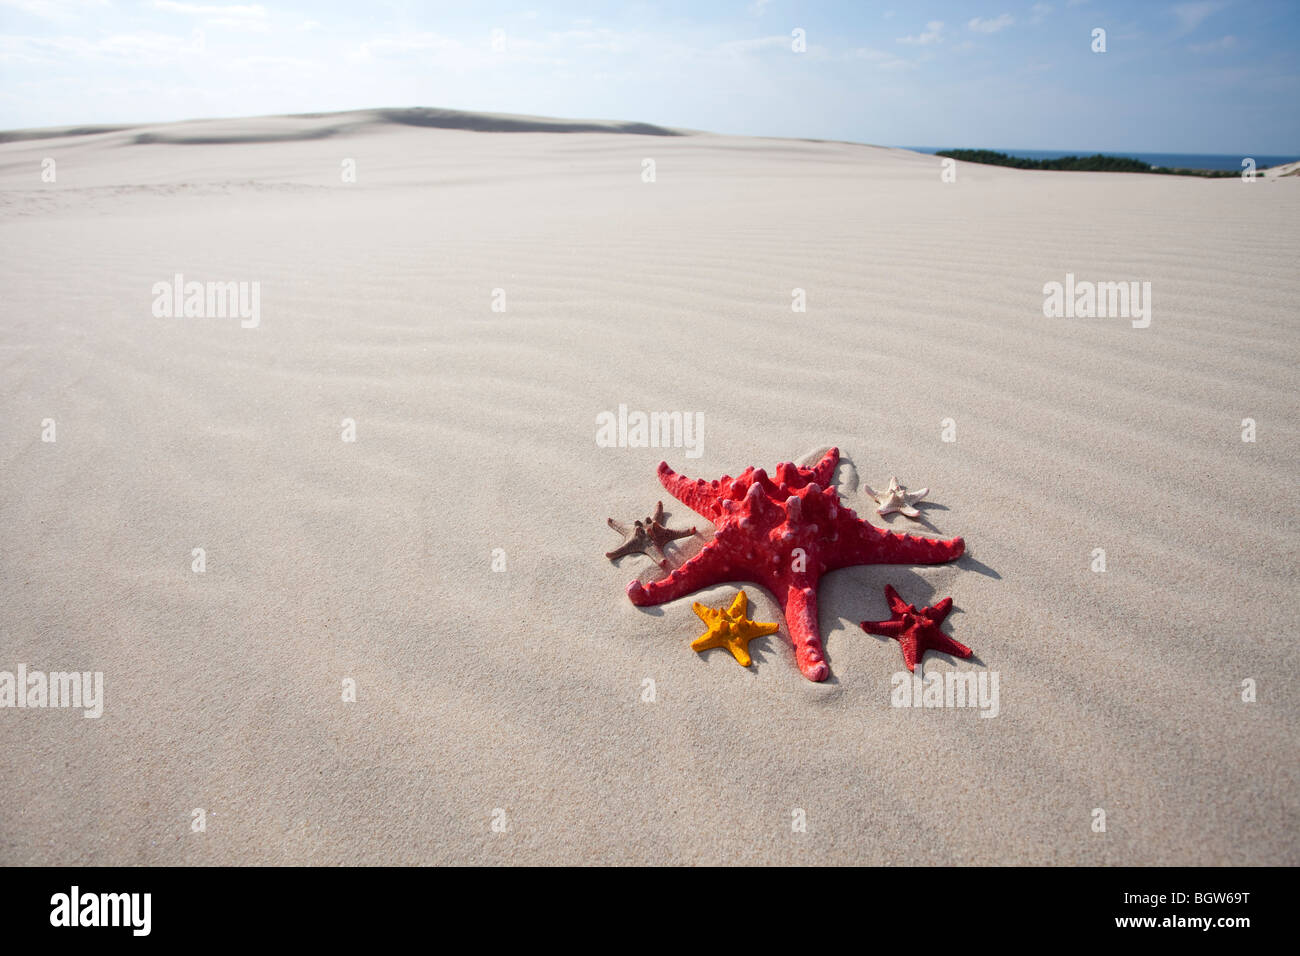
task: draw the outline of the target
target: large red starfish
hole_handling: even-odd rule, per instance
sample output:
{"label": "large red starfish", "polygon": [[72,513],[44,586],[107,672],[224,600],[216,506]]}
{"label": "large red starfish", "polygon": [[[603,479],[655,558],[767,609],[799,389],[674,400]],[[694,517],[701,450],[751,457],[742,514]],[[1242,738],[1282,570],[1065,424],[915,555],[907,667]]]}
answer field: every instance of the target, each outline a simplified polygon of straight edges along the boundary
{"label": "large red starfish", "polygon": [[891,585],[885,585],[885,593],[892,613],[891,620],[876,622],[861,622],[860,626],[867,632],[893,638],[900,643],[908,670],[914,672],[916,665],[930,649],[962,658],[969,658],[972,652],[970,648],[954,640],[941,630],[940,626],[950,612],[953,603],[951,597],[946,597],[933,606],[919,609],[903,600]]}
{"label": "large red starfish", "polygon": [[818,626],[817,585],[823,573],[858,564],[934,564],[955,560],[965,552],[962,538],[940,540],[892,532],[867,524],[843,504],[830,482],[839,458],[838,448],[831,448],[814,468],[803,468],[787,462],[777,466],[774,479],[761,469],[748,468],[736,478],[726,476],[714,481],[692,480],[675,472],[663,461],[658,467],[659,480],[672,495],[716,524],[716,534],[698,553],[666,577],[646,584],[633,580],[626,589],[630,600],[638,606],[661,604],[724,581],[754,581],[772,592],[782,607],[800,671],[811,681],[824,681],[829,674]]}

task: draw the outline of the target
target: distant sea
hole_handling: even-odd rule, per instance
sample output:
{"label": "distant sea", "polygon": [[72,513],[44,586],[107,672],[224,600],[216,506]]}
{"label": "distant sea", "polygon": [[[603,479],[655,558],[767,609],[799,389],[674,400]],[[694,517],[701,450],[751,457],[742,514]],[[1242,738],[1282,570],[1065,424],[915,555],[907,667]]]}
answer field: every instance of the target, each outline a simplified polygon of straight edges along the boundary
{"label": "distant sea", "polygon": [[[1013,157],[1036,160],[1056,159],[1068,156],[1090,156],[1099,153],[1108,156],[1136,159],[1157,166],[1191,169],[1241,171],[1242,160],[1247,157],[1254,159],[1258,170],[1296,161],[1300,156],[1272,156],[1248,153],[1229,155],[1205,154],[1177,154],[1134,152],[1114,152],[1083,149],[1066,151],[1032,150],[989,147],[994,150]],[[907,146],[902,148],[924,153],[934,154],[941,150],[985,147],[925,147]]]}

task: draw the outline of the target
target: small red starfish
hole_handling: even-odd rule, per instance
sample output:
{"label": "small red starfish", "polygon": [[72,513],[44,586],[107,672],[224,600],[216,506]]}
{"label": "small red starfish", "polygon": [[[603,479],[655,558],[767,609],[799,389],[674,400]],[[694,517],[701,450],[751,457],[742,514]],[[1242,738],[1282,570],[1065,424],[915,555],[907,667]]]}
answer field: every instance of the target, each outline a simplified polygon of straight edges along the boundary
{"label": "small red starfish", "polygon": [[915,666],[929,649],[963,658],[971,657],[971,649],[951,638],[941,630],[940,626],[950,612],[953,603],[951,597],[946,597],[933,606],[928,606],[918,610],[914,605],[904,602],[891,585],[885,585],[885,593],[892,612],[891,620],[875,622],[862,621],[859,625],[867,632],[899,640],[908,670],[915,672]]}

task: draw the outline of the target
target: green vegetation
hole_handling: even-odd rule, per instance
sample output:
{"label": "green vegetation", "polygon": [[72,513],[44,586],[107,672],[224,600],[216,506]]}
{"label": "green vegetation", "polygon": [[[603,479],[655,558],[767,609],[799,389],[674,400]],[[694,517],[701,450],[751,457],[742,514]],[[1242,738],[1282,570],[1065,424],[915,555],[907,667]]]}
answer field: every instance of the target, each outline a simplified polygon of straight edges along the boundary
{"label": "green vegetation", "polygon": [[1055,159],[1038,160],[1013,157],[1007,154],[989,150],[953,149],[937,152],[938,156],[974,163],[1012,167],[1022,169],[1080,171],[1128,172],[1199,176],[1210,178],[1225,178],[1238,176],[1240,172],[1220,170],[1176,169],[1165,167],[1156,167],[1137,159],[1096,154],[1091,156],[1068,156]]}

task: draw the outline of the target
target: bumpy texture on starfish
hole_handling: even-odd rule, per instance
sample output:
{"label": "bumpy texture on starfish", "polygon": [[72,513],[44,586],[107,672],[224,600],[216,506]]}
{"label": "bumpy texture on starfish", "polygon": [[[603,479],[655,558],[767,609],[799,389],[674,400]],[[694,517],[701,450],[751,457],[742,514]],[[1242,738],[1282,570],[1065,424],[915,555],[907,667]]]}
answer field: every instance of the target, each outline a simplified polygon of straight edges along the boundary
{"label": "bumpy texture on starfish", "polygon": [[971,657],[971,649],[951,638],[941,630],[940,626],[952,608],[952,598],[944,598],[932,607],[928,606],[918,610],[914,605],[904,602],[891,585],[885,585],[885,592],[892,614],[891,620],[876,622],[861,622],[860,626],[869,633],[895,638],[899,642],[909,671],[913,671],[927,650],[931,649],[961,658]]}
{"label": "bumpy texture on starfish", "polygon": [[697,554],[662,579],[645,584],[633,580],[626,589],[631,602],[639,606],[662,604],[715,584],[737,580],[754,581],[771,591],[782,607],[800,671],[811,681],[824,681],[829,674],[818,626],[817,585],[822,574],[847,566],[878,563],[933,564],[954,560],[964,553],[963,539],[932,539],[887,531],[866,523],[844,505],[830,483],[839,458],[838,449],[832,447],[814,468],[803,468],[787,462],[777,466],[774,480],[761,469],[748,468],[738,477],[725,476],[715,481],[693,480],[674,472],[665,462],[658,465],[659,480],[672,495],[716,524],[717,533]]}
{"label": "bumpy texture on starfish", "polygon": [[667,563],[662,548],[669,541],[693,535],[697,529],[693,527],[683,530],[667,529],[662,522],[664,513],[662,501],[658,501],[654,515],[641,521],[635,521],[631,529],[626,525],[611,518],[607,519],[608,525],[628,539],[616,550],[606,553],[607,558],[615,560],[630,553],[643,553],[662,566]]}
{"label": "bumpy texture on starfish", "polygon": [[745,591],[741,589],[728,609],[716,609],[697,602],[693,603],[693,610],[708,625],[709,630],[692,643],[691,648],[698,652],[714,648],[723,647],[729,650],[738,663],[747,667],[752,662],[746,647],[749,641],[757,637],[774,633],[780,628],[777,623],[754,622],[746,617],[748,600]]}
{"label": "bumpy texture on starfish", "polygon": [[877,493],[868,486],[864,486],[865,491],[878,503],[877,513],[883,515],[898,512],[910,518],[919,518],[920,512],[912,505],[924,499],[928,492],[929,488],[924,488],[916,492],[908,492],[905,487],[900,486],[896,478],[891,476],[888,490],[883,494]]}

